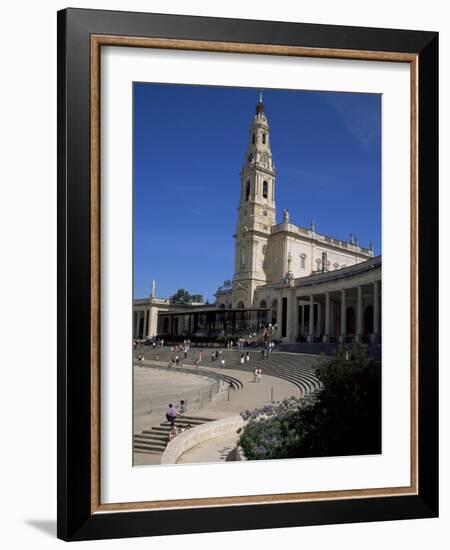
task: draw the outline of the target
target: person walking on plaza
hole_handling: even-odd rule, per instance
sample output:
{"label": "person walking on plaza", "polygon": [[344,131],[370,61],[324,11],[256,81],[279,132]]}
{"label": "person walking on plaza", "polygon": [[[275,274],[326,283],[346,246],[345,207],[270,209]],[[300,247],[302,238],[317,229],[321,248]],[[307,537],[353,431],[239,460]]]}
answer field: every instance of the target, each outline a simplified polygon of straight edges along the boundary
{"label": "person walking on plaza", "polygon": [[262,369],[260,368],[258,368],[257,371],[257,379],[258,383],[261,382],[262,373]]}
{"label": "person walking on plaza", "polygon": [[264,360],[265,358],[265,350],[263,347],[261,350],[262,359]]}
{"label": "person walking on plaza", "polygon": [[255,368],[253,375],[253,382],[255,383],[257,381],[258,375],[258,368]]}
{"label": "person walking on plaza", "polygon": [[244,355],[242,352],[240,359],[240,364],[243,365],[244,363]]}
{"label": "person walking on plaza", "polygon": [[225,360],[223,357],[220,361],[221,368],[224,369],[225,369]]}
{"label": "person walking on plaza", "polygon": [[245,357],[247,364],[250,360],[250,355],[248,351],[246,353],[246,357]]}
{"label": "person walking on plaza", "polygon": [[177,417],[177,411],[175,406],[171,403],[170,403],[167,410],[166,411],[166,417],[167,421],[171,423],[172,427],[173,426]]}

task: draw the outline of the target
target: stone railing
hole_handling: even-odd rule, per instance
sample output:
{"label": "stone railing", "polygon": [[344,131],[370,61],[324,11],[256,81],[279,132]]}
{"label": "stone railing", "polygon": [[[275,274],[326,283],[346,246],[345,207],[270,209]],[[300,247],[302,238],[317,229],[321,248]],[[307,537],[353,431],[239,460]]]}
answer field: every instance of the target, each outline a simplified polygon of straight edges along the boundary
{"label": "stone railing", "polygon": [[295,279],[295,287],[311,285],[320,282],[325,282],[331,280],[336,280],[358,274],[373,270],[373,269],[380,268],[382,263],[381,256],[378,256],[374,258],[348,267],[322,273],[318,273]]}
{"label": "stone railing", "polygon": [[271,234],[275,234],[281,232],[289,232],[306,236],[317,243],[324,242],[339,248],[344,248],[352,252],[365,254],[366,255],[371,255],[372,251],[368,248],[362,247],[356,243],[343,240],[319,233],[314,230],[295,225],[289,222],[284,222],[271,226]]}
{"label": "stone railing", "polygon": [[176,436],[167,446],[161,458],[161,464],[175,464],[182,454],[198,445],[220,436],[235,433],[244,425],[244,419],[239,415],[235,415],[218,420],[209,422],[204,424],[187,430],[181,434]]}

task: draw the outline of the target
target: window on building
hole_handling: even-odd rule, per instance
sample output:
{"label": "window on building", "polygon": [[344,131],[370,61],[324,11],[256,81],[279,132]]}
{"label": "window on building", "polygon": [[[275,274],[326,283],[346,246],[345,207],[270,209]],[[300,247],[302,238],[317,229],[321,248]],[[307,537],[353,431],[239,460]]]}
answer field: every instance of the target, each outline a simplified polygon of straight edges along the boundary
{"label": "window on building", "polygon": [[265,144],[266,142],[266,135],[264,132],[262,135],[262,143]]}
{"label": "window on building", "polygon": [[248,201],[250,197],[250,181],[247,181],[246,186],[246,201]]}
{"label": "window on building", "polygon": [[265,181],[263,183],[263,198],[268,198],[268,183],[269,182]]}
{"label": "window on building", "polygon": [[253,134],[252,137],[252,144],[255,144],[255,134]]}

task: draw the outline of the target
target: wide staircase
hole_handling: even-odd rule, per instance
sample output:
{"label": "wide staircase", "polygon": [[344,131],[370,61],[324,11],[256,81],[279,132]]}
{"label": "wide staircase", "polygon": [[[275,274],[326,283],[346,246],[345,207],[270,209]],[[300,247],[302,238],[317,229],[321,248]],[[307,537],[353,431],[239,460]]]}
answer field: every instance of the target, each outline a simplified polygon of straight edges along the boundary
{"label": "wide staircase", "polygon": [[[211,361],[211,351],[205,348],[200,366],[217,367],[221,376],[226,377],[225,370],[230,369],[241,371],[252,372],[257,366],[261,368],[264,375],[269,375],[283,379],[292,383],[300,390],[301,396],[305,396],[316,393],[322,387],[314,371],[324,359],[318,356],[304,355],[274,351],[268,358],[263,359],[261,350],[249,350],[251,360],[241,365],[240,361],[241,353],[236,350],[222,350],[222,356],[225,360],[225,369],[221,371],[219,360]],[[143,345],[137,353],[144,353],[145,359],[154,360],[157,354],[159,361],[169,362],[171,358],[170,348],[158,348],[157,352]],[[199,352],[198,347],[188,351],[188,357],[183,360],[183,369],[187,368],[191,371],[198,372],[197,367],[192,368],[196,363]]]}
{"label": "wide staircase", "polygon": [[[165,421],[157,426],[153,426],[149,429],[144,430],[139,434],[135,434],[134,437],[133,448],[135,452],[159,455],[163,453],[166,447],[171,426],[171,422]],[[194,427],[199,426],[208,422],[216,420],[212,418],[182,415],[179,415],[175,422],[175,426],[182,428]]]}
{"label": "wide staircase", "polygon": [[315,370],[320,363],[322,359],[309,357],[305,358],[300,356],[286,353],[273,352],[268,358],[263,359],[258,352],[251,353],[251,360],[243,365],[240,364],[240,354],[231,352],[226,354],[232,356],[227,364],[231,368],[238,370],[248,371],[252,372],[258,365],[262,370],[263,374],[280,378],[290,382],[296,386],[300,391],[302,397],[316,393],[321,387],[320,383],[315,374]]}

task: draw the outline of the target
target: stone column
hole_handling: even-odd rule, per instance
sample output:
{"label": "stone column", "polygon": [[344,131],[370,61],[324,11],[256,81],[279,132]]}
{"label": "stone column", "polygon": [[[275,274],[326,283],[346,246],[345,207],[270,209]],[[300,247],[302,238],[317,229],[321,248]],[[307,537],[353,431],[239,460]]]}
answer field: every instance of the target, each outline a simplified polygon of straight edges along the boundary
{"label": "stone column", "polygon": [[341,291],[341,304],[340,327],[340,335],[339,339],[341,343],[345,343],[346,333],[346,314],[347,310],[346,301],[346,290],[344,289],[342,290]]}
{"label": "stone column", "polygon": [[282,306],[283,298],[282,293],[280,293],[277,299],[277,338],[281,340],[282,334]]}
{"label": "stone column", "polygon": [[375,281],[373,284],[373,339],[373,343],[378,343],[379,327],[379,282]]}
{"label": "stone column", "polygon": [[291,324],[290,322],[291,330],[291,342],[296,342],[298,333],[298,299],[295,295],[295,291],[292,292],[290,308],[291,314]]}
{"label": "stone column", "polygon": [[143,338],[147,338],[148,332],[148,310],[144,309],[144,315],[143,334]]}
{"label": "stone column", "polygon": [[136,319],[135,334],[135,338],[139,338],[140,317],[140,310],[137,310],[136,313]]}
{"label": "stone column", "polygon": [[362,286],[357,286],[357,300],[356,323],[356,327],[355,342],[360,343],[362,339],[362,305],[363,307],[362,300]]}
{"label": "stone column", "polygon": [[330,294],[328,291],[325,295],[326,300],[325,301],[325,329],[322,341],[325,343],[329,343],[330,329]]}
{"label": "stone column", "polygon": [[317,333],[318,337],[321,337],[323,331],[322,330],[322,310],[321,303],[319,302],[317,302]]}
{"label": "stone column", "polygon": [[151,306],[149,312],[148,334],[149,337],[153,337],[157,335],[158,331],[158,308],[155,306]]}
{"label": "stone column", "polygon": [[304,336],[304,325],[305,317],[304,319],[305,314],[305,310],[304,305],[303,303],[300,307],[301,307],[302,313],[302,318],[301,331],[301,335]]}
{"label": "stone column", "polygon": [[313,342],[314,336],[314,296],[310,294],[309,303],[309,333],[307,339],[308,342]]}

